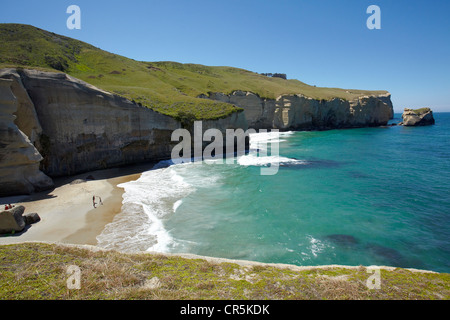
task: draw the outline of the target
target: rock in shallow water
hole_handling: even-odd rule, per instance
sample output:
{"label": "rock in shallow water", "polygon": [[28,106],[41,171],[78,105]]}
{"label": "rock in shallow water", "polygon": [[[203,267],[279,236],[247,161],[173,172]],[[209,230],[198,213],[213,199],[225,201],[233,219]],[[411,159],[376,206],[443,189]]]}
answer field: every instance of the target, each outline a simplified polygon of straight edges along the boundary
{"label": "rock in shallow water", "polygon": [[326,236],[326,239],[331,241],[339,245],[344,246],[352,246],[358,244],[359,241],[354,236],[343,234],[334,234]]}
{"label": "rock in shallow water", "polygon": [[392,248],[387,247],[380,245],[372,243],[368,243],[370,244],[367,244],[366,248],[375,255],[384,260],[391,266],[398,267],[406,267],[405,260],[402,254],[398,251]]}
{"label": "rock in shallow water", "polygon": [[401,124],[404,126],[419,126],[434,125],[435,123],[435,119],[434,119],[432,110],[430,108],[412,109],[405,108],[403,113],[402,116],[403,121]]}

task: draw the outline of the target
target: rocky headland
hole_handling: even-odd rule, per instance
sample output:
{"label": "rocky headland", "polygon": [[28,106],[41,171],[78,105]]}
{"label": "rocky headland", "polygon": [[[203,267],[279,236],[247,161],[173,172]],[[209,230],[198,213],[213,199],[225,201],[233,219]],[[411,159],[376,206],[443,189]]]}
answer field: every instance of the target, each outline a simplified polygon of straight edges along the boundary
{"label": "rocky headland", "polygon": [[310,98],[299,94],[282,95],[275,99],[262,98],[253,93],[238,90],[231,94],[215,93],[208,95],[201,95],[200,97],[216,100],[232,104],[244,109],[246,119],[249,127],[256,129],[302,130],[321,130],[343,128],[351,128],[386,125],[393,116],[393,107],[390,93],[368,96],[362,96],[350,101],[340,98],[334,98],[330,100]]}
{"label": "rocky headland", "polygon": [[[0,196],[31,193],[52,187],[54,178],[125,165],[169,159],[174,148],[180,141],[171,141],[172,133],[177,129],[187,129],[191,135],[191,148],[198,137],[210,129],[219,129],[223,136],[223,147],[225,152],[240,143],[226,137],[227,129],[235,129],[322,130],[386,125],[394,114],[389,92],[385,91],[343,89],[312,86],[295,79],[288,79],[285,74],[261,74],[233,67],[217,67],[166,61],[153,62],[137,61],[102,50],[89,44],[28,25],[18,24],[0,24],[0,37],[5,44],[0,54],[0,121],[2,125],[0,129]],[[195,120],[202,120],[201,133],[195,131]],[[212,141],[200,141],[205,149]]]}
{"label": "rocky headland", "polygon": [[[1,195],[27,194],[52,187],[52,177],[72,175],[89,171],[142,162],[170,159],[172,147],[179,142],[171,142],[171,132],[186,125],[174,118],[140,105],[123,97],[100,89],[64,73],[12,68],[0,69],[1,91],[0,95],[2,128],[0,138],[2,144],[0,174],[2,181]],[[318,130],[386,125],[393,115],[393,111],[390,94],[363,96],[352,101],[336,98],[329,100],[318,100],[299,95],[283,95],[275,99],[262,98],[252,92],[236,91],[231,94],[216,93],[200,97],[227,102],[243,109],[224,118],[203,121],[202,132],[215,127],[224,133],[224,149],[226,145],[225,129],[241,129]]]}
{"label": "rocky headland", "polygon": [[[169,116],[164,115],[119,96],[99,89],[63,73],[30,70],[2,69],[0,73],[0,95],[2,128],[0,132],[1,155],[0,174],[2,182],[0,192],[0,196],[26,194],[53,187],[51,177],[67,176],[94,170],[149,161],[170,159],[172,147],[179,142],[171,142],[171,134],[175,129],[182,128],[183,124]],[[243,112],[237,112],[224,119],[203,121],[202,129],[216,128],[225,133],[228,128],[247,128]]]}

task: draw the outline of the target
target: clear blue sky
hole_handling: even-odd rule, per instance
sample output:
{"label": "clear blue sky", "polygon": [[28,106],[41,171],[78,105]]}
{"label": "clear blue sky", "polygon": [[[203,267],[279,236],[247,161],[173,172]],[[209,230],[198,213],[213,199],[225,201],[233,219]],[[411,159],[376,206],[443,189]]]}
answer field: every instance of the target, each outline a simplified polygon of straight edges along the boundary
{"label": "clear blue sky", "polygon": [[[267,1],[261,0],[161,0],[95,1],[75,0],[16,0],[1,2],[0,7],[0,23],[24,23],[87,42],[105,50],[138,60],[147,61],[170,61],[239,67],[256,72],[286,73],[289,78],[295,78],[312,85],[356,89],[378,89],[391,91],[395,111],[400,111],[405,107],[417,107],[430,106],[435,111],[450,111],[450,1],[444,0],[276,0]],[[66,10],[71,3],[81,7],[81,30],[69,30],[66,26],[67,15]],[[367,7],[373,4],[381,8],[381,30],[370,30],[365,26],[370,14],[366,14]]]}

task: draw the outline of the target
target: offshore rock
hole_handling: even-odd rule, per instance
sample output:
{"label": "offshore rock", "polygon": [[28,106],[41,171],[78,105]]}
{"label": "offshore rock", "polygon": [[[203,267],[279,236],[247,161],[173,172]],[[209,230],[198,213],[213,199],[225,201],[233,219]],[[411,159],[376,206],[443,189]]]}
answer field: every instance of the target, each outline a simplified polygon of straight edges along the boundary
{"label": "offshore rock", "polygon": [[403,113],[402,116],[402,120],[403,120],[401,124],[405,126],[419,126],[434,125],[435,123],[435,119],[434,119],[432,110],[430,108],[412,109],[405,108]]}

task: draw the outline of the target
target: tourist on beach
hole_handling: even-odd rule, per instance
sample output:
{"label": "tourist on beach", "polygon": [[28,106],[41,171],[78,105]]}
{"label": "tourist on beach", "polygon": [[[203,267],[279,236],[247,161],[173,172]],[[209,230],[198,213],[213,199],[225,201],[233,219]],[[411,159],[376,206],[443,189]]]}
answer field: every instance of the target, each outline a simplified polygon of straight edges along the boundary
{"label": "tourist on beach", "polygon": [[95,201],[96,197],[100,198],[99,199],[99,202],[102,206],[103,204],[102,200],[100,196],[96,196],[94,194],[93,199],[93,205],[95,209],[96,207],[96,203]]}

